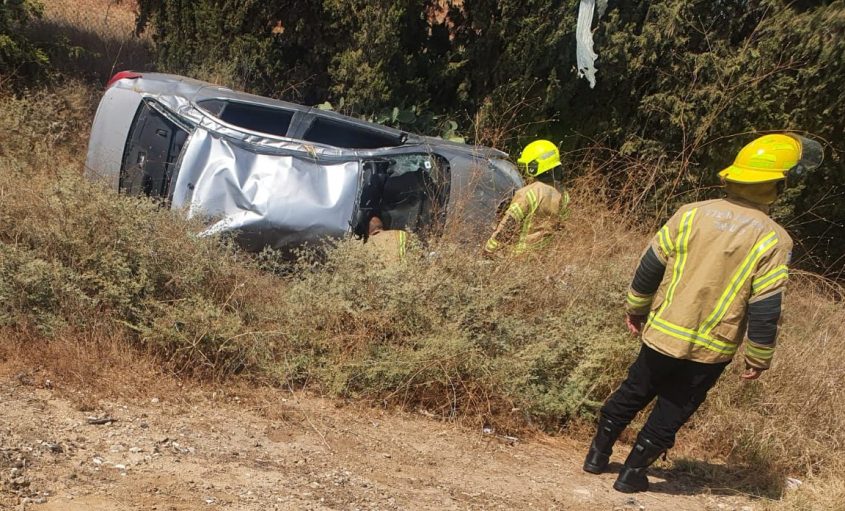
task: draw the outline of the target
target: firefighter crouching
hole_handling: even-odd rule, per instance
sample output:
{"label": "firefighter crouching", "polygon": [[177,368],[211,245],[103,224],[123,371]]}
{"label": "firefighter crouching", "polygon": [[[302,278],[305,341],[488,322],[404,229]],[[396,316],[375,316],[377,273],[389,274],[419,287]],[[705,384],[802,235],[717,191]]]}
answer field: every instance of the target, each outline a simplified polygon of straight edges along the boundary
{"label": "firefighter crouching", "polygon": [[558,149],[552,142],[545,140],[537,140],[526,146],[517,162],[523,173],[534,181],[515,192],[510,204],[499,223],[495,231],[486,243],[484,249],[485,255],[491,255],[507,251],[514,254],[519,254],[542,247],[548,243],[552,233],[556,231],[568,214],[569,196],[562,184],[563,172]]}
{"label": "firefighter crouching", "polygon": [[728,197],[685,205],[659,230],[642,256],[627,295],[626,323],[631,333],[643,335],[641,350],[622,385],[608,398],[601,409],[598,427],[583,467],[585,471],[598,474],[606,470],[615,440],[636,415],[656,397],[656,403],[613,485],[616,490],[629,493],[648,489],[647,468],[661,455],[674,445],[676,433],[699,407],[745,338],[743,380],[753,380],[770,367],[775,347],[792,246],[790,236],[766,214],[782,190],[787,178],[820,165],[823,153],[819,143],[791,134],[764,135],[742,148],[732,165],[720,172]]}
{"label": "firefighter crouching", "polygon": [[366,251],[372,255],[374,260],[381,261],[385,263],[395,263],[404,260],[408,244],[408,232],[400,229],[386,229],[382,220],[379,216],[375,215],[371,217],[368,226],[368,236],[364,245]]}

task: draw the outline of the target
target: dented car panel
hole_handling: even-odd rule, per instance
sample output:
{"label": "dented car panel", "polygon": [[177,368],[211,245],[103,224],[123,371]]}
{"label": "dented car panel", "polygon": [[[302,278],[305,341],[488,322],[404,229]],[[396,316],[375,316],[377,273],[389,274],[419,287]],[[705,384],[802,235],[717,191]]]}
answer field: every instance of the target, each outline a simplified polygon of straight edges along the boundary
{"label": "dented car panel", "polygon": [[188,78],[158,73],[115,80],[105,93],[96,114],[89,143],[86,173],[124,194],[152,196],[192,217],[205,218],[209,226],[205,234],[232,232],[245,247],[256,250],[263,247],[288,248],[324,238],[364,234],[370,215],[378,213],[389,228],[437,232],[448,224],[465,239],[481,240],[495,221],[498,206],[523,184],[515,168],[501,151],[424,137],[317,109],[238,92]]}
{"label": "dented car panel", "polygon": [[172,207],[184,210],[189,218],[199,216],[218,219],[206,232],[211,233],[234,231],[240,233],[239,240],[249,248],[258,249],[267,246],[282,248],[327,237],[341,237],[349,233],[359,189],[360,166],[358,160],[329,163],[290,155],[261,153],[234,140],[216,135],[202,128],[196,128],[184,152],[179,174],[173,188]]}

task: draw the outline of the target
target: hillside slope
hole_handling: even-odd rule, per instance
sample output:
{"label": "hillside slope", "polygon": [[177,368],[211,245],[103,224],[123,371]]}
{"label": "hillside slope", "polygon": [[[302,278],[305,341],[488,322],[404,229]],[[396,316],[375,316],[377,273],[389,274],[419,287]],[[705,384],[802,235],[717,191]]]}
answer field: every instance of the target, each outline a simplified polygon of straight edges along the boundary
{"label": "hillside slope", "polygon": [[[361,243],[346,242],[323,260],[302,259],[294,266],[240,252],[228,244],[193,236],[199,227],[147,201],[118,196],[81,178],[89,128],[103,83],[69,79],[84,74],[67,67],[65,75],[28,90],[0,90],[0,272],[0,509],[177,509],[524,509],[766,509],[845,510],[845,369],[837,355],[845,349],[845,288],[809,272],[793,272],[774,368],[757,382],[740,382],[741,363],[732,364],[657,473],[654,492],[629,500],[609,489],[614,476],[588,477],[579,470],[597,406],[622,379],[639,345],[620,321],[625,287],[653,225],[632,224],[629,211],[643,200],[635,172],[628,187],[607,181],[601,155],[566,164],[594,171],[572,184],[573,215],[543,255],[493,262],[482,260],[475,249],[449,240],[409,251],[406,264],[381,269],[360,257]],[[123,20],[91,65],[112,68],[111,51],[129,56],[118,36],[131,33],[132,12],[116,16],[106,6],[131,10],[132,2],[56,0],[47,4],[47,36],[54,39],[82,24]],[[515,445],[481,433],[483,423],[521,438]],[[642,419],[626,435],[613,460],[621,462]],[[87,416],[118,418],[112,425],[87,425]],[[798,492],[784,489],[788,477],[805,481]]]}
{"label": "hillside slope", "polygon": [[[619,382],[639,343],[627,334],[620,321],[620,300],[647,231],[630,225],[602,199],[601,185],[574,183],[571,196],[577,205],[565,230],[542,256],[492,263],[448,242],[409,252],[408,264],[381,269],[359,257],[360,248],[354,241],[333,250],[320,265],[307,258],[274,274],[278,261],[253,258],[219,242],[192,236],[196,227],[151,203],[117,196],[79,177],[95,94],[83,83],[35,90],[24,96],[2,95],[0,129],[13,134],[0,145],[0,360],[17,361],[12,376],[44,368],[60,394],[36,395],[28,386],[2,397],[3,446],[34,457],[31,471],[35,490],[95,493],[97,498],[145,495],[171,481],[182,497],[156,496],[154,506],[183,501],[190,507],[204,472],[181,473],[188,463],[161,465],[159,460],[141,468],[152,482],[135,486],[134,472],[100,481],[102,467],[91,467],[95,455],[105,463],[118,430],[75,426],[101,399],[124,396],[110,405],[161,418],[158,434],[173,438],[172,423],[184,420],[234,434],[242,417],[265,426],[280,417],[249,415],[250,406],[274,410],[286,392],[270,395],[254,385],[303,390],[334,399],[426,413],[466,427],[438,444],[445,423],[379,419],[396,426],[385,429],[366,429],[374,412],[363,408],[340,415],[303,405],[327,424],[362,423],[364,429],[385,445],[397,443],[385,458],[353,428],[341,433],[305,422],[306,434],[349,446],[348,459],[358,459],[356,472],[324,453],[326,471],[345,469],[384,490],[399,508],[438,507],[411,484],[391,477],[417,469],[416,457],[435,463],[424,494],[457,498],[457,508],[525,507],[611,509],[627,502],[609,491],[612,475],[585,479],[579,469],[593,410]],[[772,505],[778,509],[840,509],[845,498],[840,451],[845,444],[845,368],[829,355],[841,352],[845,341],[845,305],[838,285],[802,271],[795,274],[774,370],[753,384],[741,384],[735,363],[689,426],[681,432],[665,490],[694,496],[678,502],[678,496],[657,495],[651,506],[683,502],[683,509],[707,509],[707,496],[719,492],[780,498],[787,476],[809,482]],[[158,396],[180,406],[161,412],[137,389],[150,389],[166,374],[183,385],[223,382],[217,392],[265,396],[263,404],[226,407],[199,394],[182,394],[176,382]],[[519,453],[502,462],[476,433],[484,422],[519,435],[540,429],[578,439],[521,443],[506,453]],[[246,493],[261,478],[244,483],[240,458],[213,455],[216,443],[201,447],[200,467],[217,467],[219,480]],[[267,465],[265,487],[316,482],[285,465]],[[78,458],[73,449],[47,458],[39,441],[92,443]],[[3,470],[5,505],[17,504],[15,477]],[[428,447],[399,465],[405,437]],[[329,507],[354,508],[360,489]],[[120,501],[105,500],[102,509],[125,509]],[[0,463],[14,463],[16,451],[4,451]],[[84,471],[100,468],[91,479],[80,478]],[[134,392],[114,393],[117,382]]]}

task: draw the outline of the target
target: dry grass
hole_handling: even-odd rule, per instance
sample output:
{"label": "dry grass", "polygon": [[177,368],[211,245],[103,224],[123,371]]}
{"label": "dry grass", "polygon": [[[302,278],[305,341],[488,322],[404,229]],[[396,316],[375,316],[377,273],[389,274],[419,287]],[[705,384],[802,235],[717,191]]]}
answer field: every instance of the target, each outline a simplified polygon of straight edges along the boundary
{"label": "dry grass", "polygon": [[44,3],[44,15],[29,28],[29,35],[32,40],[46,46],[49,50],[51,69],[75,78],[103,83],[116,72],[127,69],[138,70],[149,70],[151,63],[150,51],[151,39],[146,36],[139,37],[134,34],[137,5],[134,0],[51,0]]}
{"label": "dry grass", "polygon": [[22,332],[19,328],[6,328],[0,330],[0,360],[4,376],[22,378],[37,386],[49,386],[71,399],[80,410],[89,411],[98,408],[101,399],[116,397],[135,397],[151,395],[170,395],[175,393],[182,382],[172,378],[166,378],[160,363],[155,357],[142,355],[125,339],[112,334],[72,331],[64,332],[47,339],[39,332]]}
{"label": "dry grass", "polygon": [[[98,387],[124,380],[126,392],[161,371],[208,381],[242,376],[334,396],[353,397],[376,404],[424,409],[442,417],[469,423],[493,422],[501,428],[589,429],[589,416],[623,376],[639,345],[621,326],[621,296],[651,228],[632,227],[599,192],[604,181],[591,176],[573,184],[573,216],[545,254],[492,262],[481,261],[476,248],[445,242],[412,252],[405,264],[384,268],[368,264],[357,242],[343,243],[318,262],[305,256],[294,270],[276,276],[258,268],[276,262],[269,253],[260,261],[213,240],[199,240],[189,235],[198,227],[146,202],[117,196],[80,179],[87,129],[96,96],[81,84],[66,84],[59,89],[35,91],[20,99],[5,95],[0,103],[0,129],[11,134],[0,148],[0,278],[0,357],[58,374],[73,385]],[[672,452],[676,470],[692,474],[707,485],[778,498],[786,475],[806,480],[802,488],[766,505],[774,509],[835,509],[843,493],[843,469],[837,458],[845,442],[843,371],[836,355],[845,349],[845,306],[834,297],[829,284],[808,274],[795,279],[788,297],[784,334],[773,370],[751,385],[738,382],[739,363],[727,373]]]}
{"label": "dry grass", "polygon": [[0,125],[6,134],[0,147],[0,157],[5,165],[21,170],[25,168],[32,172],[43,173],[60,163],[81,167],[87,144],[88,134],[98,94],[80,81],[70,81],[54,88],[32,90],[25,98],[0,88]]}
{"label": "dry grass", "polygon": [[809,478],[796,490],[787,490],[782,499],[765,502],[761,509],[765,511],[840,511],[845,509],[845,468],[838,464],[837,467],[828,469],[822,476]]}
{"label": "dry grass", "polygon": [[[714,485],[721,485],[772,498],[778,497],[784,489],[786,476],[817,481],[845,477],[839,454],[845,447],[845,390],[842,386],[845,371],[834,356],[845,347],[845,305],[826,296],[813,281],[799,277],[794,279],[787,297],[784,327],[773,367],[758,381],[750,384],[739,380],[742,362],[732,364],[690,425],[682,431],[673,455],[679,458],[677,466],[692,475],[702,475]],[[814,482],[800,492],[805,500],[813,498]],[[718,461],[725,463],[713,466],[700,460]],[[835,509],[820,507],[804,507],[808,509]]]}
{"label": "dry grass", "polygon": [[137,7],[137,2],[133,0],[51,0],[44,3],[44,21],[65,25],[70,25],[84,28],[104,38],[118,39],[132,34],[134,30]]}

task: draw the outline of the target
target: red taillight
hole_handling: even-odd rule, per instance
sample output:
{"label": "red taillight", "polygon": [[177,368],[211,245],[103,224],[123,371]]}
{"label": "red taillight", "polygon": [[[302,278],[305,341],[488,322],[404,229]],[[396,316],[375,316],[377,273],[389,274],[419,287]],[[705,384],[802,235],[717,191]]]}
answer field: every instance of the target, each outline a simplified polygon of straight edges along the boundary
{"label": "red taillight", "polygon": [[134,79],[141,78],[142,74],[131,71],[122,71],[117,73],[108,81],[106,85],[106,89],[110,88],[116,81],[123,79]]}

